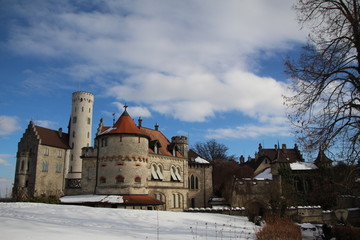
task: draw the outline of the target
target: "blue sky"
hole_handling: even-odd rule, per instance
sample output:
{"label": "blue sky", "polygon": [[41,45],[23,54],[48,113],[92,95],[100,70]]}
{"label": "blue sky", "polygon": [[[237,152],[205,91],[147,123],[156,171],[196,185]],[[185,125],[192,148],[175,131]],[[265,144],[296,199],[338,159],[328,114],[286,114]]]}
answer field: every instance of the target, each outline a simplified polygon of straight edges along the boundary
{"label": "blue sky", "polygon": [[300,45],[305,44],[307,32],[297,25],[295,12],[290,8],[294,1],[282,0],[227,0],[223,1],[209,0],[130,0],[116,1],[110,0],[80,1],[26,1],[0,0],[0,104],[0,196],[4,196],[6,191],[10,191],[14,176],[17,144],[31,119],[39,125],[53,129],[67,128],[71,107],[71,94],[75,91],[89,91],[95,95],[93,133],[102,117],[107,125],[112,124],[112,113],[121,114],[125,102],[129,106],[128,111],[136,122],[140,115],[143,120],[143,126],[152,128],[157,122],[168,139],[175,135],[184,135],[189,137],[190,146],[213,138],[229,147],[229,154],[253,156],[259,143],[269,148],[278,142],[293,146],[294,142],[291,127],[286,117],[282,96],[291,94],[287,77],[284,73],[283,61],[286,56],[296,54]]}

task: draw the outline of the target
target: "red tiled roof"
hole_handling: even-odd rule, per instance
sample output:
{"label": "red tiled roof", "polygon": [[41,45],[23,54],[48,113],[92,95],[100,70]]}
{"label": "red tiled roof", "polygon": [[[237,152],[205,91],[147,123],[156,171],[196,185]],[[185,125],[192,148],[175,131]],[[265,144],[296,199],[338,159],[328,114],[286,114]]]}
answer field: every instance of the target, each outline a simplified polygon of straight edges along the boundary
{"label": "red tiled roof", "polygon": [[[105,134],[122,133],[131,134],[142,135],[142,133],[136,125],[133,120],[127,112],[126,109],[117,121],[113,126],[108,128],[100,134]],[[102,128],[105,129],[105,127]]]}
{"label": "red tiled roof", "polygon": [[151,196],[123,196],[123,200],[124,200],[123,204],[126,205],[161,205],[165,203]]}
{"label": "red tiled roof", "polygon": [[[140,129],[143,134],[149,136],[151,141],[153,141],[157,140],[160,144],[159,150],[158,154],[164,155],[173,156],[171,152],[169,151],[168,146],[172,145],[171,144],[170,142],[163,133],[157,130],[141,127]],[[176,154],[177,157],[183,157],[183,155],[177,151]],[[149,152],[152,153],[154,153],[152,149],[150,148],[149,147]]]}
{"label": "red tiled roof", "polygon": [[[130,134],[141,135],[150,138],[150,141],[158,141],[159,145],[158,154],[162,155],[173,156],[172,152],[170,152],[172,146],[170,141],[163,134],[163,133],[157,130],[142,127],[138,127],[125,109],[125,110],[114,125],[115,126],[109,127],[103,126],[100,135],[107,134],[119,133]],[[176,151],[176,157],[184,157],[180,152]],[[149,146],[149,153],[154,153],[154,152]]]}
{"label": "red tiled roof", "polygon": [[61,134],[62,136],[60,138],[59,131],[53,130],[38,126],[35,126],[35,128],[41,140],[41,144],[44,145],[56,147],[64,149],[69,149],[69,137],[67,133],[63,133]]}

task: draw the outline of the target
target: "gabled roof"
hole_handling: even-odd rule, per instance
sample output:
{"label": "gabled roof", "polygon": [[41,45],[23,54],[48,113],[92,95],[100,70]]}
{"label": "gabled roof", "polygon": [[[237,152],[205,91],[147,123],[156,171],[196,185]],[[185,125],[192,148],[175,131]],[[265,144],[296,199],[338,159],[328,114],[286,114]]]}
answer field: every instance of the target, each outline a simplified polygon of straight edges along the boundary
{"label": "gabled roof", "polygon": [[296,145],[294,148],[286,148],[286,144],[285,146],[284,144],[282,148],[276,147],[272,149],[262,149],[264,148],[259,149],[259,157],[262,156],[267,156],[271,161],[272,162],[276,161],[279,162],[285,162],[289,163],[296,162],[303,162],[304,160],[299,150]]}
{"label": "gabled roof", "polygon": [[42,146],[43,145],[45,145],[59,148],[66,149],[70,149],[69,142],[69,136],[67,133],[63,133],[59,134],[59,131],[53,130],[46,128],[38,126],[35,126],[35,129],[40,138]]}

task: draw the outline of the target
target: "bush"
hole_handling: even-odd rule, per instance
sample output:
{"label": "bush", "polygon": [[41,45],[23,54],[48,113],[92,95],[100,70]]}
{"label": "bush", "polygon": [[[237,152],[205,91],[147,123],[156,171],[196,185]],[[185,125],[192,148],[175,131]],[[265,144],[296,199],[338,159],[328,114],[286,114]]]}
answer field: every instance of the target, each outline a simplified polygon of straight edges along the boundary
{"label": "bush", "polygon": [[335,226],[333,230],[333,232],[337,240],[356,240],[360,238],[360,229],[359,227],[345,226]]}
{"label": "bush", "polygon": [[257,240],[301,240],[301,234],[300,227],[293,222],[289,219],[272,219],[274,220],[267,221],[265,226],[258,232],[257,231],[256,236]]}

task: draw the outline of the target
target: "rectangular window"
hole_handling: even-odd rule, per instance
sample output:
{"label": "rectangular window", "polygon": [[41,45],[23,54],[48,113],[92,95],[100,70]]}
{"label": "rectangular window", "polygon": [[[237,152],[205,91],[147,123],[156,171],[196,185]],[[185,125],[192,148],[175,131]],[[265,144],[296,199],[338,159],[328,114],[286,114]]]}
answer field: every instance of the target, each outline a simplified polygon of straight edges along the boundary
{"label": "rectangular window", "polygon": [[61,150],[57,150],[57,157],[60,158],[62,157],[62,151]]}
{"label": "rectangular window", "polygon": [[61,163],[57,163],[56,166],[56,173],[61,173],[62,171],[62,164]]}
{"label": "rectangular window", "polygon": [[87,118],[87,123],[90,124],[91,122],[91,118]]}
{"label": "rectangular window", "polygon": [[44,172],[48,172],[48,163],[45,161],[43,161],[42,164],[42,171]]}
{"label": "rectangular window", "polygon": [[75,115],[73,118],[73,121],[71,122],[76,123],[77,121],[77,117]]}
{"label": "rectangular window", "polygon": [[44,155],[47,156],[49,155],[49,149],[48,148],[44,148]]}

